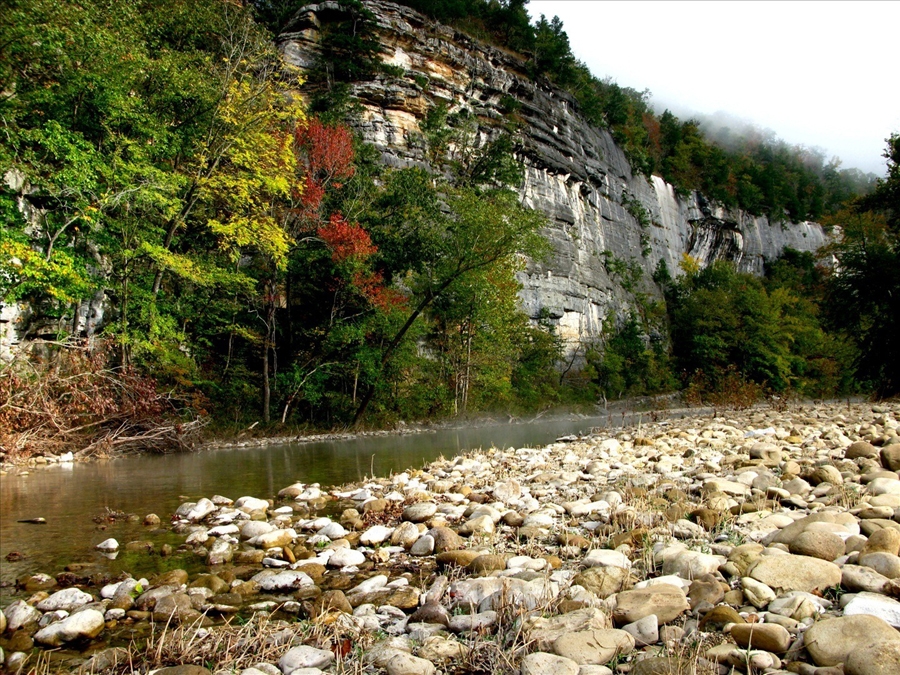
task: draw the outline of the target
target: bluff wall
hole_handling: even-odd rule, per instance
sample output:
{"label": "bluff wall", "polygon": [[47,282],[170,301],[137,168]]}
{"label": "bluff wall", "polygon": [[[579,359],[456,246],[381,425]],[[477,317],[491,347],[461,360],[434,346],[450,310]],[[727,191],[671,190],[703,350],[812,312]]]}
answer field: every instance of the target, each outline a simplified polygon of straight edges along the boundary
{"label": "bluff wall", "polygon": [[[358,127],[364,138],[375,145],[388,166],[405,166],[425,164],[419,123],[430,106],[444,101],[452,112],[466,110],[478,119],[482,140],[496,131],[511,97],[518,101],[516,113],[521,121],[521,159],[526,166],[521,201],[547,214],[549,223],[545,232],[554,247],[551,257],[542,263],[530,262],[520,275],[522,307],[533,317],[548,314],[571,349],[599,334],[604,318],[613,310],[621,316],[633,301],[633,294],[624,287],[615,262],[631,261],[643,271],[642,289],[654,292],[650,276],[661,259],[675,272],[684,252],[706,265],[717,259],[733,260],[741,271],[761,273],[765,259],[777,257],[785,247],[812,252],[826,242],[826,235],[817,223],[776,222],[713,203],[696,193],[682,198],[662,178],[634,174],[625,156],[608,132],[590,125],[578,113],[573,97],[547,83],[533,82],[525,75],[522,60],[500,49],[483,44],[451,28],[438,24],[410,9],[382,0],[369,0],[364,4],[375,14],[383,61],[404,71],[403,76],[379,74],[371,80],[351,85],[364,110]],[[306,5],[278,39],[285,61],[306,69],[315,65],[322,26],[340,17],[341,8],[335,1]],[[640,225],[637,204],[642,208],[652,224]]]}

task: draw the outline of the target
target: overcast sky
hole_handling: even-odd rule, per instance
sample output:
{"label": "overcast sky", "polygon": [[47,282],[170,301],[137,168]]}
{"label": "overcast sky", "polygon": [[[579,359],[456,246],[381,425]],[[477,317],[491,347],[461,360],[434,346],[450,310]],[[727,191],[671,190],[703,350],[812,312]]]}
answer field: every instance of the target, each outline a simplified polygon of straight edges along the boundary
{"label": "overcast sky", "polygon": [[619,85],[651,91],[654,107],[669,107],[682,118],[692,111],[710,115],[722,110],[769,130],[788,142],[824,149],[826,157],[839,156],[845,166],[885,175],[885,139],[893,132],[900,132],[900,49],[895,41],[900,19],[900,2],[670,2],[590,0],[531,0],[527,6],[532,18],[560,16],[574,53],[600,79],[610,75]]}

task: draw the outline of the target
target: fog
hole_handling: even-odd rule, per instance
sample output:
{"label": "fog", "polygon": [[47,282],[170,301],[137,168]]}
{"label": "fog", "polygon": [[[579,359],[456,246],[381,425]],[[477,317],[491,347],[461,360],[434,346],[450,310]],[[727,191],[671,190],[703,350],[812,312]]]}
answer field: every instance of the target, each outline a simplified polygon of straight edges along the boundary
{"label": "fog", "polygon": [[731,116],[747,129],[769,130],[788,143],[818,150],[826,157],[840,156],[844,168],[854,167],[881,175],[885,175],[885,139],[892,133],[900,133],[900,89],[897,85],[893,33],[900,20],[900,2],[779,2],[775,3],[637,2],[532,0],[527,6],[532,18],[560,16],[576,57],[586,63],[597,78],[610,77],[623,86],[651,91],[654,109],[670,109],[680,117]]}

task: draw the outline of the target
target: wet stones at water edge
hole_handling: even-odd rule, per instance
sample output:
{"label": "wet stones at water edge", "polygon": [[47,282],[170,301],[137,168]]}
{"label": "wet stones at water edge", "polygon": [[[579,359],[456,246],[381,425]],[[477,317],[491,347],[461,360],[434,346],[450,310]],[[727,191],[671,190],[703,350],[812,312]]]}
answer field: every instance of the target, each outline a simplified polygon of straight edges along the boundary
{"label": "wet stones at water edge", "polygon": [[[900,663],[900,482],[891,464],[900,426],[900,407],[862,405],[745,411],[714,418],[696,417],[559,442],[541,448],[495,449],[436,462],[424,469],[331,490],[295,482],[276,499],[207,497],[180,506],[166,536],[181,538],[167,564],[190,563],[151,578],[128,575],[106,582],[72,573],[54,577],[39,571],[21,578],[0,619],[0,647],[7,671],[36,663],[37,654],[59,649],[54,663],[73,672],[89,657],[96,671],[124,656],[144,661],[156,657],[131,645],[149,634],[192,647],[178,653],[173,642],[162,650],[172,659],[153,663],[179,675],[212,639],[232,645],[232,652],[202,671],[310,675],[368,668],[396,674],[501,670],[524,673],[682,672],[792,672],[898,673]],[[144,543],[97,538],[98,551],[148,558],[155,555]],[[163,521],[149,513],[144,522],[156,529]]]}

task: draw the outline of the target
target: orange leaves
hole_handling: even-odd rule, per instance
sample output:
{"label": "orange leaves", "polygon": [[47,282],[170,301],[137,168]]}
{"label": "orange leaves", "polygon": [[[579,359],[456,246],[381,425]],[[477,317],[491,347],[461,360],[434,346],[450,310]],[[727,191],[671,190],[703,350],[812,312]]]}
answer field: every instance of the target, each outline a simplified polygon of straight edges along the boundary
{"label": "orange leaves", "polygon": [[352,135],[347,127],[340,125],[326,125],[316,118],[308,119],[305,125],[299,125],[295,130],[295,141],[305,154],[308,176],[324,186],[330,183],[335,183],[334,187],[341,187],[337,182],[351,178],[355,173]]}
{"label": "orange leaves", "polygon": [[328,223],[317,230],[318,235],[328,246],[332,252],[332,260],[338,264],[348,261],[364,261],[377,251],[377,247],[373,244],[369,235],[358,223],[350,223],[339,212],[331,215]]}
{"label": "orange leaves", "polygon": [[326,244],[331,252],[332,261],[343,269],[343,273],[349,282],[348,285],[362,296],[374,307],[384,312],[403,307],[406,298],[399,292],[384,285],[384,278],[381,272],[375,271],[367,264],[378,249],[372,242],[368,233],[357,223],[348,222],[339,212],[331,215],[328,223],[317,230],[318,235]]}

